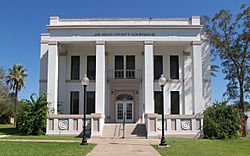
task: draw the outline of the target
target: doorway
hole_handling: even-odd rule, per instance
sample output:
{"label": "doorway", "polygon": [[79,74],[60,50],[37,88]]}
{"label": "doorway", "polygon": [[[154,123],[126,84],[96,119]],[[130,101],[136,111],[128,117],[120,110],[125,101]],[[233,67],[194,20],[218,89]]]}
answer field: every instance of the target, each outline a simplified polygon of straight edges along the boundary
{"label": "doorway", "polygon": [[122,95],[117,96],[116,103],[116,122],[123,122],[125,120],[126,123],[130,123],[134,122],[134,114],[133,97],[130,95],[126,94],[122,94]]}

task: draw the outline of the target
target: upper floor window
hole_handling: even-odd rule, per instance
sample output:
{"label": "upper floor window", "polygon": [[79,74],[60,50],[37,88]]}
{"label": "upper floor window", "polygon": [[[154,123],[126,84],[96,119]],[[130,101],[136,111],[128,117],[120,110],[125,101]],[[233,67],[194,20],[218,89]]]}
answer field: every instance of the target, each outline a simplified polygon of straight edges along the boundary
{"label": "upper floor window", "polygon": [[87,56],[87,75],[90,80],[95,80],[96,70],[96,57],[94,56]]}
{"label": "upper floor window", "polygon": [[175,56],[170,56],[170,79],[179,79],[179,59],[178,55],[173,55]]}
{"label": "upper floor window", "polygon": [[162,73],[163,75],[163,57],[161,55],[157,55],[155,56],[154,57],[154,79],[159,79],[161,75]]}
{"label": "upper floor window", "polygon": [[127,55],[129,56],[126,56],[126,69],[130,70],[128,69],[130,69],[134,70],[135,68],[135,56],[131,55]]}
{"label": "upper floor window", "polygon": [[123,72],[124,68],[124,57],[122,55],[118,55],[116,56],[115,57],[115,78],[119,79],[123,79],[124,77],[124,70]]}
{"label": "upper floor window", "polygon": [[[133,55],[128,55],[125,57],[122,55],[119,55],[115,56],[115,78],[118,79],[125,79],[123,78],[130,79],[134,79],[135,77],[135,56]],[[125,67],[127,68],[124,68]]]}
{"label": "upper floor window", "polygon": [[71,80],[79,80],[80,72],[80,56],[71,56]]}
{"label": "upper floor window", "polygon": [[126,78],[129,79],[134,79],[135,77],[135,56],[133,55],[130,55],[126,56]]}

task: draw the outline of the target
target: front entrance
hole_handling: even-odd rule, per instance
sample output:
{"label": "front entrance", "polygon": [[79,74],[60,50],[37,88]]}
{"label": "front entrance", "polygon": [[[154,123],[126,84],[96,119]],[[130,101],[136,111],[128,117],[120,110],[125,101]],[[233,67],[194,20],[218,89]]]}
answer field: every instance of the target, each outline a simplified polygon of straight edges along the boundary
{"label": "front entrance", "polygon": [[123,122],[124,120],[125,117],[125,122],[133,122],[133,101],[117,101],[116,104],[116,122]]}

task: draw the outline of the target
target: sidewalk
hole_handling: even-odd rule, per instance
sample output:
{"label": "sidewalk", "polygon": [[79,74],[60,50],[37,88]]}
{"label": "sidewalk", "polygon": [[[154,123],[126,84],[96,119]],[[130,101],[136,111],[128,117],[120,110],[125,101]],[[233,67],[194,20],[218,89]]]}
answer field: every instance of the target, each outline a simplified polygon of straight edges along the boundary
{"label": "sidewalk", "polygon": [[153,144],[158,144],[159,142],[159,140],[155,139],[91,139],[87,142],[97,144],[97,146],[86,156],[126,156],[138,156],[160,156],[160,154],[150,145]]}
{"label": "sidewalk", "polygon": [[[98,155],[105,156],[133,156],[160,156],[160,154],[151,146],[152,144],[156,145],[160,143],[158,139],[94,139],[92,138],[88,140],[88,143],[98,144],[97,145],[89,154],[86,155],[91,156],[100,156]],[[0,141],[17,142],[77,142],[81,143],[80,142],[79,140],[56,140],[36,139],[6,139],[2,138]],[[0,138],[2,137],[6,137],[6,135],[1,135]]]}

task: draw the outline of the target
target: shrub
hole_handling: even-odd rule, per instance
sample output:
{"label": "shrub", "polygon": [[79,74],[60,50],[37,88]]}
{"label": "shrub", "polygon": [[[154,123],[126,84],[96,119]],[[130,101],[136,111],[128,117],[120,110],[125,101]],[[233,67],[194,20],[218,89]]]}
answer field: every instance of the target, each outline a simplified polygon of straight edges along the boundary
{"label": "shrub", "polygon": [[204,136],[205,138],[216,139],[224,139],[233,138],[237,136],[238,136],[240,128],[240,114],[237,108],[234,107],[226,104],[227,103],[224,102],[220,103],[216,103],[212,106],[206,109],[204,113]]}
{"label": "shrub", "polygon": [[15,113],[15,101],[13,97],[7,95],[5,96],[0,97],[0,124],[9,124],[10,122],[10,118],[13,117],[14,117]]}
{"label": "shrub", "polygon": [[46,120],[48,109],[47,104],[47,99],[44,93],[43,95],[42,95],[36,99],[34,98],[35,94],[33,94],[30,96],[30,100],[22,100],[20,105],[20,109],[18,114],[17,117],[17,127],[20,131],[25,133],[28,135],[37,135],[44,134],[46,129]]}

